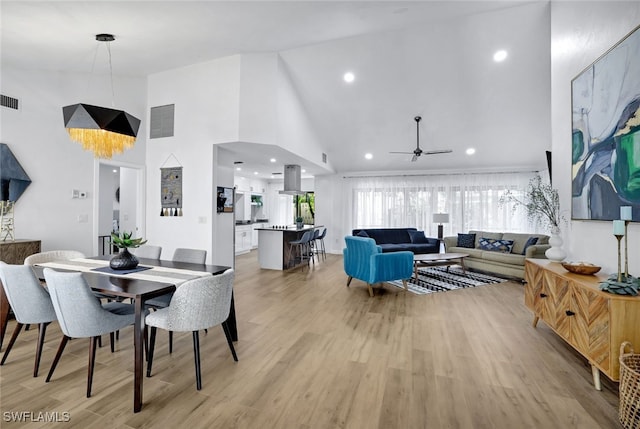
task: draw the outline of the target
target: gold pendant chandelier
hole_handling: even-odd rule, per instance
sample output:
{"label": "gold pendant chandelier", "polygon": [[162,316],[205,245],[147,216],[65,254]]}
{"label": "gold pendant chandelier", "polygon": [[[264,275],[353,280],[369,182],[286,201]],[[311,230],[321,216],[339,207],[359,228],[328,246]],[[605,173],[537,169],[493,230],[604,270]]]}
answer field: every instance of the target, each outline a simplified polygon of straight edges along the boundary
{"label": "gold pendant chandelier", "polygon": [[[120,154],[126,149],[133,147],[139,130],[140,120],[124,111],[81,103],[63,107],[63,114],[65,126],[72,140],[81,144],[83,149],[93,151],[96,158],[110,158],[115,154]],[[98,34],[95,39],[101,42],[107,42],[112,93],[113,95],[113,81],[111,59],[110,42],[116,39],[110,34]]]}

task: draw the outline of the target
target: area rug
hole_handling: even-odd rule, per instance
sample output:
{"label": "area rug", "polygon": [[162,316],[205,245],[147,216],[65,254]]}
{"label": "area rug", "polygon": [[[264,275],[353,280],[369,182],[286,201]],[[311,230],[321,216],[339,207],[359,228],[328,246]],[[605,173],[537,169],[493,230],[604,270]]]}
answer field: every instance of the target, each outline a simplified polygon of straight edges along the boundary
{"label": "area rug", "polygon": [[[419,279],[411,278],[408,283],[408,287],[409,291],[415,294],[427,294],[437,292],[442,292],[459,289],[469,288],[491,284],[506,282],[506,279],[484,274],[469,271],[463,272],[462,268],[455,266],[451,266],[447,273],[447,267],[435,267],[419,268],[418,273]],[[388,283],[399,288],[404,289],[402,281],[393,281]]]}

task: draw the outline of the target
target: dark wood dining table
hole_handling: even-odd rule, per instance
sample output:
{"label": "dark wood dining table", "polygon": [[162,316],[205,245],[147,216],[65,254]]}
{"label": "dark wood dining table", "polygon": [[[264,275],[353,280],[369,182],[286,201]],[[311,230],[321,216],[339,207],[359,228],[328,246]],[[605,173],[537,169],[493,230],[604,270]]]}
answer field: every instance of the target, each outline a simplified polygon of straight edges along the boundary
{"label": "dark wood dining table", "polygon": [[[157,281],[143,280],[111,275],[94,271],[86,272],[81,272],[93,291],[119,297],[132,299],[135,304],[134,343],[134,412],[139,412],[142,407],[143,398],[144,350],[144,302],[150,299],[176,290],[176,285],[171,283]],[[230,267],[213,265],[189,263],[139,258],[139,264],[143,266],[159,267],[203,272],[207,272],[214,275],[222,273]],[[8,319],[9,307],[5,293],[0,293],[0,307],[2,311],[2,325],[0,329],[0,346],[5,332]],[[227,322],[232,340],[237,341],[238,337],[235,311],[234,298],[232,293],[230,314]],[[33,267],[38,276],[43,279],[43,268],[37,265]],[[90,259],[109,260],[110,255],[94,257]]]}

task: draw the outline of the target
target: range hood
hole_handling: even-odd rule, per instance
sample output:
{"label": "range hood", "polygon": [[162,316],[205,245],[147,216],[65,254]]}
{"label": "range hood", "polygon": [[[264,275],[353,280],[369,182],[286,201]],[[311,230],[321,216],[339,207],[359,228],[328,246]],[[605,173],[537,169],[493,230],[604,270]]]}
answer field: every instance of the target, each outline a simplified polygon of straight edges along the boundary
{"label": "range hood", "polygon": [[306,193],[301,190],[301,167],[298,165],[284,165],[284,190],[279,192],[280,194],[293,195],[301,195]]}

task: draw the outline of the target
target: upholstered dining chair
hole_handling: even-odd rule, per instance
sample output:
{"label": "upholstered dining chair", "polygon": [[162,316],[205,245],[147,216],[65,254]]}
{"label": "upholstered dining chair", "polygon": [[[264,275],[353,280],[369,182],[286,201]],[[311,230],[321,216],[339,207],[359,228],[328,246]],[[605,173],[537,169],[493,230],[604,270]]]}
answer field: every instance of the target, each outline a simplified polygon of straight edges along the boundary
{"label": "upholstered dining chair", "polygon": [[[201,264],[205,264],[207,252],[206,250],[187,248],[176,248],[171,261],[180,262]],[[159,309],[168,307],[174,292],[172,292],[151,299],[145,302],[146,308]],[[169,353],[172,353],[173,347],[173,335],[172,331],[169,331]]]}
{"label": "upholstered dining chair", "polygon": [[189,280],[178,287],[174,293],[169,306],[149,314],[145,319],[147,326],[151,327],[147,365],[147,377],[151,377],[156,333],[157,327],[172,332],[192,332],[193,340],[197,391],[202,389],[199,343],[199,331],[221,324],[234,360],[238,360],[226,321],[229,315],[231,302],[234,273],[233,269],[228,269],[222,274]]}
{"label": "upholstered dining chair", "polygon": [[86,396],[91,397],[91,391],[96,349],[98,339],[101,335],[109,333],[113,341],[113,333],[125,327],[134,323],[134,309],[132,304],[112,303],[101,304],[93,293],[81,273],[77,272],[59,272],[49,268],[44,268],[44,275],[59,324],[64,335],[59,346],[46,379],[48,383],[52,376],[67,343],[70,338],[90,338],[89,347],[89,364]]}
{"label": "upholstered dining chair", "polygon": [[40,263],[59,261],[74,259],[79,258],[86,258],[85,254],[81,252],[73,250],[54,250],[52,251],[47,251],[34,254],[27,256],[24,260],[24,265],[34,265]]}
{"label": "upholstered dining chair", "polygon": [[0,261],[0,279],[7,297],[16,319],[17,324],[1,360],[0,365],[4,364],[24,325],[29,324],[38,324],[39,330],[34,367],[33,376],[37,377],[47,327],[49,323],[56,320],[56,314],[49,295],[36,276],[30,266],[22,265],[9,265]]}
{"label": "upholstered dining chair", "polygon": [[139,258],[154,259],[160,259],[162,248],[161,246],[151,245],[146,244],[136,248],[130,249],[133,254]]}
{"label": "upholstered dining chair", "polygon": [[172,257],[172,261],[176,262],[180,262],[201,264],[205,264],[206,260],[207,252],[206,250],[187,248],[176,248]]}
{"label": "upholstered dining chair", "polygon": [[373,284],[396,280],[402,280],[405,290],[408,290],[407,280],[410,279],[413,273],[413,253],[409,251],[400,251],[396,252],[382,253],[382,249],[378,246],[372,238],[367,238],[355,236],[345,236],[346,248],[343,249],[343,257],[344,269],[348,277],[347,286],[349,286],[353,278],[361,280],[367,283],[370,297],[374,295],[372,287]]}

